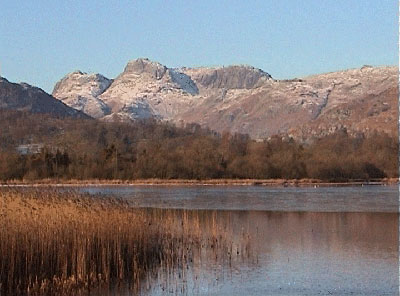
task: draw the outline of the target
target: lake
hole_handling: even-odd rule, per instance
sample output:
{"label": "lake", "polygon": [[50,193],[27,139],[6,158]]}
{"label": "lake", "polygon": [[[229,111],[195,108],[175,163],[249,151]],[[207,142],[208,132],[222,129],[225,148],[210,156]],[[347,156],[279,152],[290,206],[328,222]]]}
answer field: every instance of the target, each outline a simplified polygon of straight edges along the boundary
{"label": "lake", "polygon": [[[219,186],[91,186],[78,188],[80,191],[95,195],[116,196],[127,200],[137,207],[173,209],[178,213],[183,209],[189,210],[189,219],[194,219],[206,236],[208,232],[220,232],[231,240],[229,250],[201,249],[193,253],[193,263],[185,269],[166,274],[162,269],[153,274],[142,291],[144,295],[163,295],[167,294],[188,295],[399,295],[398,212],[398,186],[303,187]],[[121,290],[115,294],[129,295],[126,291]]]}

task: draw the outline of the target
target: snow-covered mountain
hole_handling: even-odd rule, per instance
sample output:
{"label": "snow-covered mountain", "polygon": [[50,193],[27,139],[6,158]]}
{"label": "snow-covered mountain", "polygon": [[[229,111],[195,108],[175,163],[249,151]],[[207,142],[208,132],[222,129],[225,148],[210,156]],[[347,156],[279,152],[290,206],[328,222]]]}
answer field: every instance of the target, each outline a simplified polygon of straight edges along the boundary
{"label": "snow-covered mountain", "polygon": [[353,69],[289,80],[275,80],[267,73],[254,67],[241,65],[211,68],[185,68],[173,69],[147,59],[138,59],[129,62],[122,73],[112,81],[99,74],[86,74],[78,71],[69,74],[56,84],[52,95],[72,107],[102,120],[123,120],[153,117],[174,122],[198,123],[220,132],[225,131],[247,133],[254,138],[265,138],[278,133],[287,133],[297,138],[306,139],[313,136],[319,136],[345,128],[351,133],[371,131],[375,129],[395,134],[397,127],[397,67],[375,67],[365,66],[359,69]]}
{"label": "snow-covered mountain", "polygon": [[138,59],[128,63],[123,72],[116,78],[108,89],[98,97],[111,108],[111,115],[105,117],[105,119],[110,119],[116,116],[120,118],[128,118],[132,119],[154,117],[168,120],[172,119],[182,110],[187,110],[193,103],[198,94],[198,88],[188,75],[166,67],[158,63],[150,61],[146,59]]}
{"label": "snow-covered mountain", "polygon": [[111,84],[113,81],[99,74],[88,74],[80,71],[76,71],[69,74],[57,83],[53,92],[53,96],[54,96],[66,104],[75,109],[83,112],[95,118],[101,118],[111,113],[110,109],[98,96],[102,94]]}

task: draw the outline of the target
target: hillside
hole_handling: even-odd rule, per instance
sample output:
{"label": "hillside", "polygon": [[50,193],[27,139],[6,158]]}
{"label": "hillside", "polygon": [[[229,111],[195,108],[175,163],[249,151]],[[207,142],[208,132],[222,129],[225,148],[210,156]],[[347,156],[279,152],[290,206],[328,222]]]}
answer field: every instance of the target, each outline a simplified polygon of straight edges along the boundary
{"label": "hillside", "polygon": [[149,118],[155,118],[179,124],[186,123],[196,123],[219,132],[245,133],[256,139],[269,137],[275,134],[288,134],[297,139],[306,140],[312,137],[319,137],[345,129],[351,134],[363,133],[367,134],[375,130],[382,131],[393,135],[397,134],[397,83],[398,71],[397,67],[375,67],[365,66],[359,69],[353,69],[288,80],[277,80],[262,70],[245,65],[210,68],[185,68],[173,69],[147,59],[138,59],[129,62],[122,73],[112,80],[98,74],[87,74],[79,71],[68,74],[54,87],[53,96],[61,100],[66,104],[97,118],[108,121],[119,121]]}
{"label": "hillside", "polygon": [[25,83],[20,84],[9,82],[7,79],[0,77],[0,109],[5,109],[23,111],[34,113],[44,113],[62,117],[85,118],[90,118],[86,114],[79,111],[66,105],[45,92],[41,89]]}

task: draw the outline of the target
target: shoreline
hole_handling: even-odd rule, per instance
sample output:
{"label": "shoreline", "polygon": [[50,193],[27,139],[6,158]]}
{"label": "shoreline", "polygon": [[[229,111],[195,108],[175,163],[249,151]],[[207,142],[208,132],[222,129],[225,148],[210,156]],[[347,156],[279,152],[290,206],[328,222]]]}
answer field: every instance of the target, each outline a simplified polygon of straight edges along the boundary
{"label": "shoreline", "polygon": [[0,182],[0,187],[43,187],[47,186],[52,187],[58,187],[69,186],[73,187],[84,186],[255,186],[278,187],[335,187],[358,186],[372,185],[379,186],[394,185],[399,184],[399,178],[384,178],[386,179],[362,180],[351,180],[339,182],[330,182],[325,180],[311,179],[290,180],[282,179],[215,179],[203,180],[173,179],[169,180],[161,179],[125,180],[64,180],[48,179],[29,181],[11,180],[13,181]]}

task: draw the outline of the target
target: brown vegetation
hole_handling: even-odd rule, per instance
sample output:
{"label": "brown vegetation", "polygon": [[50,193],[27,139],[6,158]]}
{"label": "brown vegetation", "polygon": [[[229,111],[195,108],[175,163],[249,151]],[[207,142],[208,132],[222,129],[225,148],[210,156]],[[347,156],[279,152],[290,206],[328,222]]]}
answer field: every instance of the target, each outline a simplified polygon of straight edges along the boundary
{"label": "brown vegetation", "polygon": [[[123,286],[136,293],[150,284],[152,278],[161,268],[165,274],[177,274],[182,279],[185,275],[185,271],[201,252],[213,252],[214,258],[228,263],[232,260],[234,244],[230,240],[232,234],[227,233],[227,228],[215,222],[215,212],[211,211],[204,213],[197,211],[150,209],[135,209],[125,201],[107,198],[83,196],[70,192],[61,193],[53,190],[17,190],[1,189],[0,197],[0,295],[83,295],[97,290],[108,291]],[[237,254],[243,256],[250,251],[246,245],[246,252],[238,249]]]}
{"label": "brown vegetation", "polygon": [[[2,130],[0,137],[0,180],[39,180],[43,179],[78,180],[99,179],[108,180],[167,179],[195,179],[199,180],[216,179],[318,179],[331,182],[341,182],[351,180],[366,180],[386,178],[396,178],[398,174],[398,140],[383,133],[370,133],[368,137],[362,134],[351,136],[344,130],[306,144],[297,142],[292,139],[276,136],[262,142],[253,141],[246,135],[225,133],[220,135],[194,124],[179,128],[167,123],[161,123],[153,120],[128,123],[109,123],[87,120],[59,119],[44,115],[30,115],[25,113],[2,110],[0,114],[0,126]],[[16,150],[17,145],[24,143],[39,143],[44,145],[42,152],[37,154],[19,155]]]}

